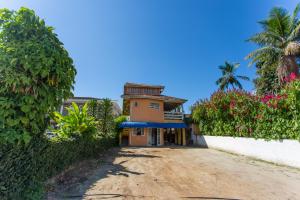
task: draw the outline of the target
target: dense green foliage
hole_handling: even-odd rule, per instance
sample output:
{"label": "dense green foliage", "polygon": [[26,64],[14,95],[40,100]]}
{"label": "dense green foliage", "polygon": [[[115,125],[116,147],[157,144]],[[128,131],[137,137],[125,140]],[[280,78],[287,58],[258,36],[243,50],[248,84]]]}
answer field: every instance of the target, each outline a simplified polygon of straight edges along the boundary
{"label": "dense green foliage", "polygon": [[60,172],[73,163],[80,160],[96,156],[108,148],[116,144],[116,138],[112,135],[104,137],[97,133],[97,121],[87,113],[87,103],[81,109],[73,102],[72,107],[68,108],[68,115],[62,116],[58,113],[53,114],[59,128],[54,131],[55,136],[50,139],[43,137],[34,137],[27,145],[23,144],[16,145],[8,144],[0,147],[0,174],[2,179],[0,181],[0,199],[41,199],[44,191],[44,181],[48,178]]}
{"label": "dense green foliage", "polygon": [[261,67],[261,66],[257,64],[256,67],[256,72],[257,76],[254,80],[255,88],[256,88],[256,92],[258,95],[271,94],[277,94],[280,90],[281,86],[276,70],[277,67],[275,66],[269,66]]}
{"label": "dense green foliage", "polygon": [[234,90],[225,92],[223,91],[219,91],[213,94],[209,100],[203,100],[198,102],[193,106],[192,113],[193,118],[199,125],[202,134],[220,136],[251,137],[269,139],[293,139],[300,140],[300,120],[299,116],[300,110],[300,82],[298,79],[287,84],[278,95],[268,95],[263,97],[255,96],[243,91]]}
{"label": "dense green foliage", "polygon": [[[248,39],[259,46],[259,48],[248,55],[247,58],[252,59],[251,64],[255,63],[259,66],[258,77],[256,84],[258,92],[268,94],[278,92],[277,88],[282,84],[285,77],[289,76],[290,73],[294,73],[297,77],[299,73],[299,68],[297,61],[300,55],[300,21],[298,17],[300,7],[299,3],[291,15],[286,9],[280,7],[276,7],[271,10],[268,18],[259,22],[261,24],[263,31]],[[276,79],[269,77],[274,75],[275,72],[277,74],[279,81],[275,83]]]}
{"label": "dense green foliage", "polygon": [[90,137],[95,133],[97,129],[96,128],[97,122],[96,122],[94,117],[90,116],[88,113],[88,105],[87,103],[80,109],[76,103],[72,102],[72,107],[68,108],[67,107],[68,113],[66,116],[62,116],[59,112],[54,112],[54,119],[56,123],[59,128],[53,131],[61,138],[65,138],[72,139],[80,137]]}
{"label": "dense green foliage", "polygon": [[108,136],[114,133],[114,120],[113,105],[112,101],[109,99],[106,98],[99,101],[95,100],[90,101],[88,104],[88,113],[95,118],[98,123],[97,127],[98,131],[98,135],[99,134],[103,136]]}
{"label": "dense green foliage", "polygon": [[44,181],[60,172],[73,163],[85,159],[98,156],[100,154],[106,149],[116,144],[115,138],[111,137],[96,137],[87,140],[83,138],[78,138],[75,140],[58,140],[38,139],[34,138],[26,145],[13,146],[8,144],[0,146],[0,200],[8,200],[15,199],[13,200],[41,199],[44,191]]}
{"label": "dense green foliage", "polygon": [[44,20],[41,20],[33,11],[26,8],[22,8],[17,11],[12,11],[5,9],[0,9],[0,108],[0,142],[4,143],[8,142],[12,143],[29,142],[30,138],[42,135],[49,121],[48,113],[52,112],[61,104],[62,100],[70,96],[76,72],[71,59],[54,32],[52,27],[46,26]]}
{"label": "dense green foliage", "polygon": [[246,80],[250,80],[248,77],[235,74],[237,69],[238,68],[240,64],[238,63],[230,63],[226,61],[224,65],[219,66],[219,70],[220,69],[222,73],[222,77],[217,80],[216,83],[219,87],[221,90],[228,89],[230,85],[233,88],[237,87],[240,89],[242,89],[243,88],[241,82],[240,84],[239,79]]}
{"label": "dense green foliage", "polygon": [[6,9],[0,9],[0,131],[0,199],[6,200],[17,199],[43,199],[44,181],[63,170],[68,166],[76,161],[95,156],[116,143],[115,137],[100,137],[96,130],[96,122],[93,117],[87,115],[87,105],[81,110],[75,105],[69,109],[69,114],[65,118],[57,113],[54,115],[60,128],[54,132],[58,134],[50,139],[46,137],[45,132],[50,120],[50,113],[53,113],[62,102],[70,96],[76,73],[72,60],[54,32],[52,27],[46,26],[44,21],[35,15],[34,11],[24,8],[17,11],[10,11]]}
{"label": "dense green foliage", "polygon": [[118,117],[114,119],[115,127],[115,132],[117,133],[121,133],[119,132],[123,129],[119,127],[121,126],[119,125],[123,122],[126,122],[128,118],[128,116],[122,115],[120,116],[118,116]]}

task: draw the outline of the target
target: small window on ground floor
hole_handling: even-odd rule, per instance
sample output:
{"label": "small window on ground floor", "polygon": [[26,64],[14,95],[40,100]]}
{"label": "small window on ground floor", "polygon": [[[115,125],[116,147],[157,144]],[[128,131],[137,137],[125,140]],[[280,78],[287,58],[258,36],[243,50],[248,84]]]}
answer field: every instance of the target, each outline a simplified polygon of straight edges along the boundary
{"label": "small window on ground floor", "polygon": [[142,128],[134,128],[133,131],[132,135],[133,134],[135,136],[144,136],[144,129]]}

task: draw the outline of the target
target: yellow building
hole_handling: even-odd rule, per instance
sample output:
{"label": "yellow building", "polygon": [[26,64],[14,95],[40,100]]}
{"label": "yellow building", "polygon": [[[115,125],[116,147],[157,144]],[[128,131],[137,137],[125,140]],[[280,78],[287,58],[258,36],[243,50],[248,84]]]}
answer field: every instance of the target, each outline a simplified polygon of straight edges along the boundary
{"label": "yellow building", "polygon": [[120,127],[124,129],[120,135],[120,145],[139,146],[156,146],[177,144],[178,145],[186,145],[186,125],[184,122],[183,104],[187,101],[184,99],[162,95],[165,86],[157,85],[152,85],[129,83],[124,84],[124,92],[122,96],[123,100],[123,114],[128,116],[128,121],[121,124]]}

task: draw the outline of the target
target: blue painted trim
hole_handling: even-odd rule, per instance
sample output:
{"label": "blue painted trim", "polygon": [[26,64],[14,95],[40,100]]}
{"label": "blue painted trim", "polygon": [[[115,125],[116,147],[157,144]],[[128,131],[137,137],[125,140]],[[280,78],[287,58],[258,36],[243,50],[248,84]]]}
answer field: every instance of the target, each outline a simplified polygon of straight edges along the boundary
{"label": "blue painted trim", "polygon": [[187,128],[186,124],[184,123],[165,123],[147,122],[124,122],[120,124],[120,128]]}

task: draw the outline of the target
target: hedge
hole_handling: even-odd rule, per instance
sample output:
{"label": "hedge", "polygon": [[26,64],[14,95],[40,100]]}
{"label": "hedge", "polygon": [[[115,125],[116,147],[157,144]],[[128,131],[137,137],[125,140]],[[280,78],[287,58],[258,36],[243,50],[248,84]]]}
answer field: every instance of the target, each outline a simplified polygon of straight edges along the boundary
{"label": "hedge", "polygon": [[116,139],[113,137],[104,137],[86,141],[82,140],[66,141],[57,141],[44,138],[33,138],[29,144],[15,145],[8,144],[0,146],[0,199],[4,200],[13,199],[42,199],[44,191],[44,181],[60,172],[73,163],[80,160],[96,156],[100,153],[116,144]]}
{"label": "hedge", "polygon": [[262,96],[257,96],[244,91],[235,90],[223,91],[218,91],[212,95],[209,99],[199,101],[193,106],[192,111],[193,120],[199,124],[201,134],[217,136],[248,137],[260,138],[270,140],[291,139],[300,141],[300,79],[289,82],[278,94],[273,94]]}

